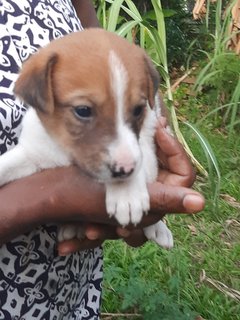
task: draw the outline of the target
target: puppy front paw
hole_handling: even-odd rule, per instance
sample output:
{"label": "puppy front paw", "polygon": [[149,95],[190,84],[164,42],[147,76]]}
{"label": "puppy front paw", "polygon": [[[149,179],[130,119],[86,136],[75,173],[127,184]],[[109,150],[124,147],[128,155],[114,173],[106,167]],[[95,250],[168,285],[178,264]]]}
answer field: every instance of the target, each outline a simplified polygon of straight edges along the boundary
{"label": "puppy front paw", "polygon": [[162,247],[166,249],[170,249],[172,248],[174,243],[172,233],[166,225],[161,221],[159,221],[159,222],[153,225],[144,228],[144,232],[147,238],[155,242]]}
{"label": "puppy front paw", "polygon": [[150,203],[148,191],[146,186],[138,186],[119,184],[114,185],[107,186],[106,193],[106,205],[107,211],[109,215],[115,217],[118,222],[123,226],[125,226],[131,223],[135,225],[141,221],[143,214],[148,212],[150,208]]}

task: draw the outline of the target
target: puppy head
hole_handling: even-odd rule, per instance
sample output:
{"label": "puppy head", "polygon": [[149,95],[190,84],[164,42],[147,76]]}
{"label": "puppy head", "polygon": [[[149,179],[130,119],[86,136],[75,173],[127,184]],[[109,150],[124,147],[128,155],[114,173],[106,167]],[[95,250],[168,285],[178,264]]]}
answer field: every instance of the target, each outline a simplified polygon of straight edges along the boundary
{"label": "puppy head", "polygon": [[132,175],[141,165],[141,152],[138,141],[148,108],[154,106],[155,95],[159,84],[159,77],[151,62],[142,49],[111,33],[98,29],[90,29],[85,31],[74,33],[54,41],[34,55],[25,63],[15,86],[15,93],[26,103],[36,109],[39,117],[48,133],[61,145],[68,150],[77,164],[87,173],[103,181],[122,179]]}

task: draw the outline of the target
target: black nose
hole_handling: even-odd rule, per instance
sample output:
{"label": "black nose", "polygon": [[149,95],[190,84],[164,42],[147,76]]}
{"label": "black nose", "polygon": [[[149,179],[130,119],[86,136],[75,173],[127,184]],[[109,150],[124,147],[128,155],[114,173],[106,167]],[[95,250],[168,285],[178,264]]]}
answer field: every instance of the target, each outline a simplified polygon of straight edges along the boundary
{"label": "black nose", "polygon": [[116,166],[112,166],[110,169],[112,174],[112,177],[115,178],[126,178],[128,177],[133,173],[134,169],[135,168],[132,168],[129,170],[128,171],[126,170],[122,167],[116,168]]}

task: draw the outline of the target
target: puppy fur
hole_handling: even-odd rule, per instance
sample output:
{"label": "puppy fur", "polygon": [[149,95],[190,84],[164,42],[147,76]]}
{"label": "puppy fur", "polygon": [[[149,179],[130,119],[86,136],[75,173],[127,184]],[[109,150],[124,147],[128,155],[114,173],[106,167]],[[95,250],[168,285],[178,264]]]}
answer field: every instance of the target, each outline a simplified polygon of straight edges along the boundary
{"label": "puppy fur", "polygon": [[[106,186],[106,206],[108,214],[115,217],[120,224],[124,226],[130,223],[136,224],[140,222],[144,213],[149,211],[149,197],[146,184],[155,180],[157,176],[157,162],[153,139],[160,107],[157,91],[159,84],[159,77],[157,72],[143,50],[114,34],[100,29],[90,29],[80,32],[76,32],[54,41],[34,55],[24,64],[15,86],[15,94],[29,106],[22,123],[22,131],[17,146],[0,157],[0,181],[1,185],[44,169],[75,164],[85,173]],[[172,233],[161,220],[160,222],[145,229],[146,236],[164,247],[170,248],[173,244]],[[71,226],[61,226],[59,233],[59,241],[82,235]]]}

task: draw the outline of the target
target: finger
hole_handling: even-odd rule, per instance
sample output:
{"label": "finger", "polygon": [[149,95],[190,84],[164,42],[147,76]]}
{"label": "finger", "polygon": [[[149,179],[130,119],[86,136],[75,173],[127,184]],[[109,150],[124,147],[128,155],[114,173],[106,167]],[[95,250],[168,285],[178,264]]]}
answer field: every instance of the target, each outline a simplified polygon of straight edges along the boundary
{"label": "finger", "polygon": [[[80,251],[94,248],[100,245],[107,239],[115,239],[119,237],[116,233],[116,228],[112,226],[103,224],[98,224],[90,223],[92,224],[88,224],[84,225],[84,238],[82,239],[75,238],[61,242],[58,245],[58,251],[59,255],[64,255],[64,256],[77,251]],[[80,226],[82,229],[82,224]]]}
{"label": "finger", "polygon": [[80,240],[76,238],[70,240],[68,240],[58,243],[57,247],[58,253],[60,256],[64,256],[80,251],[96,248],[102,244],[103,240],[90,240],[86,238],[82,240]]}
{"label": "finger", "polygon": [[174,137],[170,135],[164,127],[160,125],[157,130],[156,135],[156,139],[158,146],[158,156],[161,162],[168,170],[161,170],[160,173],[160,177],[159,177],[161,181],[167,184],[175,185],[179,185],[189,187],[192,185],[195,179],[195,173],[193,169],[192,165],[184,149],[180,143]]}
{"label": "finger", "polygon": [[150,196],[151,209],[148,215],[144,216],[140,226],[144,227],[148,225],[153,224],[160,220],[165,214],[170,213],[186,213],[190,214],[199,212],[204,209],[205,201],[202,195],[196,192],[191,189],[183,187],[179,187],[168,185],[164,185],[158,182],[149,185],[148,188]]}
{"label": "finger", "polygon": [[107,239],[115,239],[118,237],[116,233],[116,227],[114,226],[103,224],[96,224],[92,223],[87,225],[86,224],[85,232],[85,236],[90,240],[101,240],[103,241]]}
{"label": "finger", "polygon": [[130,246],[134,247],[138,247],[144,244],[147,240],[147,239],[144,233],[143,229],[137,229],[129,230],[125,228],[118,227],[116,231],[119,236],[120,237]]}
{"label": "finger", "polygon": [[164,127],[162,128],[166,128],[168,124],[167,122],[167,118],[163,116],[160,116],[158,122],[159,120],[159,126]]}
{"label": "finger", "polygon": [[154,210],[163,211],[169,213],[196,213],[204,209],[205,202],[203,196],[199,193],[193,190],[188,188],[168,185],[164,185],[158,182],[156,182],[149,185],[149,189],[151,204],[151,209]]}

